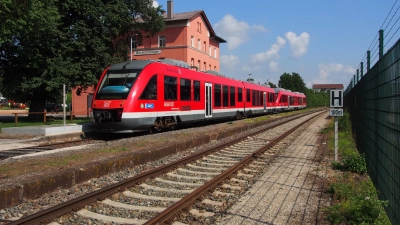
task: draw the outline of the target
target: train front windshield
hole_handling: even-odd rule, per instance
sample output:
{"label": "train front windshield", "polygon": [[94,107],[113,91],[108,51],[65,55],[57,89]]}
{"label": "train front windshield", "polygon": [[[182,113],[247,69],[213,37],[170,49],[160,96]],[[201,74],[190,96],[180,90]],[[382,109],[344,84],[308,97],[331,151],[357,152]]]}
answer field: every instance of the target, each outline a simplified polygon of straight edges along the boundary
{"label": "train front windshield", "polygon": [[95,98],[96,100],[119,99],[126,99],[130,91],[138,77],[141,70],[120,70],[118,71],[108,71],[101,82],[101,83]]}

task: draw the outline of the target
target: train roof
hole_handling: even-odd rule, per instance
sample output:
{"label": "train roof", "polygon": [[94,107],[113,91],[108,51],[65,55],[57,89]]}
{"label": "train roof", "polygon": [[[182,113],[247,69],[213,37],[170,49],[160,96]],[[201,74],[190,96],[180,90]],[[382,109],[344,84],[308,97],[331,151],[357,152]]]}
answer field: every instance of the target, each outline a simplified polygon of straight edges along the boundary
{"label": "train roof", "polygon": [[[191,68],[188,63],[184,62],[184,61],[167,58],[158,58],[160,59],[152,60],[135,60],[127,61],[115,64],[109,67],[108,70],[112,70],[133,69],[142,69],[146,66],[150,64],[155,62],[162,63],[168,65],[189,69]],[[215,76],[227,79],[245,84],[245,86],[255,86],[273,89],[267,84],[257,84],[246,81],[243,81],[228,77],[217,71],[213,70],[209,70],[205,71],[195,71],[197,72]],[[286,90],[282,88],[275,88],[275,92],[278,92],[277,89],[282,90]]]}
{"label": "train roof", "polygon": [[113,70],[130,69],[143,69],[144,67],[152,62],[151,60],[134,60],[130,61],[127,61],[115,64],[111,66],[110,66],[108,70]]}

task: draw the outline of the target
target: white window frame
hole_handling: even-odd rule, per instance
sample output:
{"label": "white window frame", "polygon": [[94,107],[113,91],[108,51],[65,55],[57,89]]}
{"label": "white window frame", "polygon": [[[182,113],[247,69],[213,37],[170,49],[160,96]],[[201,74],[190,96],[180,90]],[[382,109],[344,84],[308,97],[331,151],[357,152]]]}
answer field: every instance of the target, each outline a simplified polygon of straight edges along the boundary
{"label": "white window frame", "polygon": [[194,36],[191,36],[191,47],[194,47]]}
{"label": "white window frame", "polygon": [[198,39],[198,49],[201,50],[201,39]]}
{"label": "white window frame", "polygon": [[162,35],[158,36],[158,47],[166,47],[166,36],[165,35]]}

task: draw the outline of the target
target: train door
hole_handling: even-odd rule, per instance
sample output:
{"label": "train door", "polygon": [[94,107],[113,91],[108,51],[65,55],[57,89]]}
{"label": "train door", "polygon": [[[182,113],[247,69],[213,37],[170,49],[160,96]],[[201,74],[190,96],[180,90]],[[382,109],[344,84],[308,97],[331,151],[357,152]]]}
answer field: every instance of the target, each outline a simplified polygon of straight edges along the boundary
{"label": "train door", "polygon": [[266,112],[267,101],[267,97],[266,92],[263,92],[263,100],[264,112]]}
{"label": "train door", "polygon": [[209,118],[212,117],[212,84],[210,83],[205,83],[205,118]]}

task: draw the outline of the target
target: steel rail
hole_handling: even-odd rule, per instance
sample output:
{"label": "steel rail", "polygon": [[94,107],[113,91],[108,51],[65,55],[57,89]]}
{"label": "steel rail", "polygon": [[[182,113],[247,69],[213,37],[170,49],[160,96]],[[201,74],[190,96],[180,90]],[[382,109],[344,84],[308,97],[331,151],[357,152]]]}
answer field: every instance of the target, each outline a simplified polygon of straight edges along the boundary
{"label": "steel rail", "polygon": [[210,148],[186,157],[166,165],[158,167],[149,171],[139,174],[135,176],[95,191],[76,198],[55,206],[12,222],[8,225],[30,224],[37,224],[48,223],[57,218],[73,211],[77,211],[81,208],[87,205],[103,199],[128,188],[136,184],[140,184],[149,178],[152,178],[165,173],[178,167],[196,160],[204,156],[215,152],[227,146],[233,145],[245,139],[251,135],[256,135],[270,129],[315,112],[314,110],[289,119],[282,122],[277,121],[278,123],[250,134],[245,134],[240,136],[236,139],[225,143],[221,143],[215,146]]}

